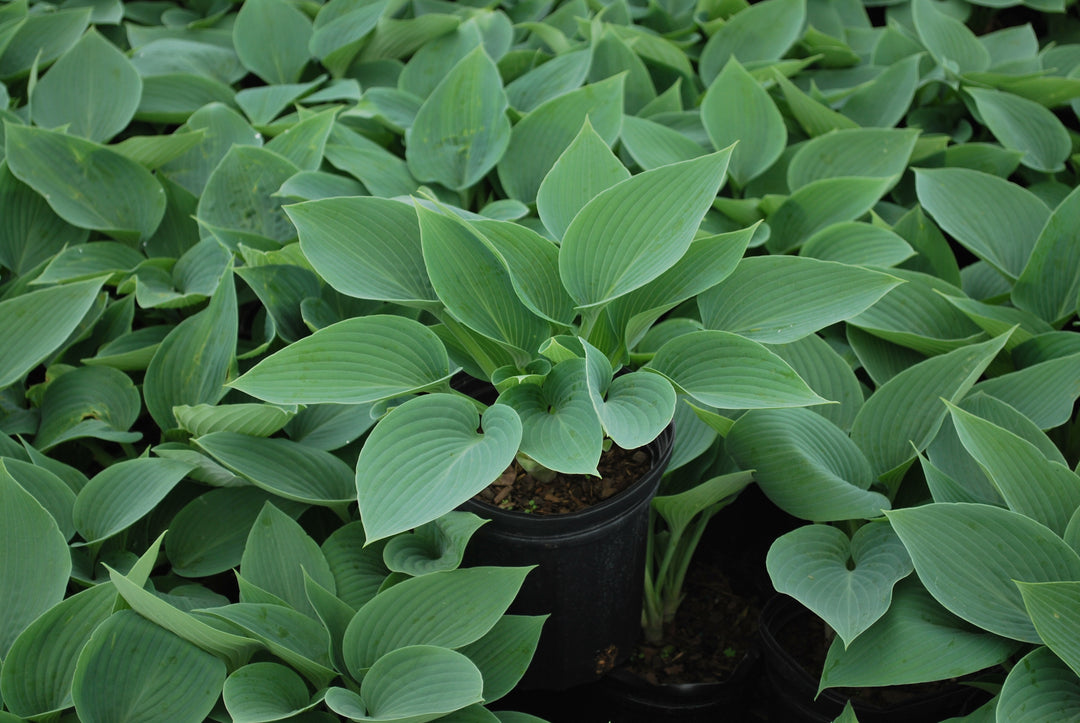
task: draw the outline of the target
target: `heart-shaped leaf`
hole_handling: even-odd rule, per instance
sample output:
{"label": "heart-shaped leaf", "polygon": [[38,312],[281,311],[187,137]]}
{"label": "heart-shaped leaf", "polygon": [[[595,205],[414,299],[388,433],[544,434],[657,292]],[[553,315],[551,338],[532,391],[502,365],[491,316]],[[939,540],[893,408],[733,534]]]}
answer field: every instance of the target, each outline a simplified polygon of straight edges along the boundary
{"label": "heart-shaped leaf", "polygon": [[307,684],[290,668],[274,662],[260,662],[247,665],[235,671],[225,680],[222,691],[223,702],[234,723],[259,723],[289,718],[311,707]]}
{"label": "heart-shaped leaf", "polygon": [[443,394],[428,394],[408,401],[388,413],[370,433],[357,461],[356,478],[360,511],[368,542],[374,541],[428,522],[453,509],[488,485],[510,464],[522,439],[522,423],[515,411],[504,404],[496,404],[486,410],[481,418],[473,404],[465,398]]}
{"label": "heart-shaped leaf", "polygon": [[460,565],[468,542],[472,535],[486,521],[470,513],[453,511],[417,528],[410,533],[395,536],[388,541],[383,554],[386,565],[391,571],[403,573],[415,577],[443,570],[455,569]]}
{"label": "heart-shaped leaf", "polygon": [[847,647],[888,610],[892,601],[893,586],[913,570],[911,561],[901,541],[887,523],[870,523],[862,527],[850,538],[840,529],[826,525],[807,525],[781,536],[770,547],[766,563],[774,588],[795,598],[812,610],[835,630]]}

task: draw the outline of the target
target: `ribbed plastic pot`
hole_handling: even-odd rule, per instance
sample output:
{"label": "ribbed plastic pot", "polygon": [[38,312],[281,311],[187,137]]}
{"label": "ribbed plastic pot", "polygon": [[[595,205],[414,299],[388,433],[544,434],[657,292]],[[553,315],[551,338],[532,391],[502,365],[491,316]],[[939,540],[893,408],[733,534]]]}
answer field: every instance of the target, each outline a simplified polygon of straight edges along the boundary
{"label": "ribbed plastic pot", "polygon": [[595,680],[627,658],[640,636],[645,553],[650,503],[670,458],[674,436],[672,424],[644,449],[653,461],[649,472],[622,492],[583,511],[559,515],[535,515],[506,510],[472,499],[459,508],[490,520],[471,539],[465,561],[468,565],[537,566],[526,579],[509,613],[535,615],[548,614],[535,656],[519,687],[523,689],[563,689]]}
{"label": "ribbed plastic pot", "polygon": [[637,676],[622,670],[615,671],[596,684],[600,703],[608,720],[614,723],[716,723],[720,721],[745,721],[753,688],[753,680],[757,673],[760,653],[752,649],[726,679],[713,683],[699,683],[655,685]]}
{"label": "ribbed plastic pot", "polygon": [[[792,722],[829,723],[841,714],[847,698],[830,689],[824,691],[814,700],[818,682],[799,663],[778,640],[781,631],[789,625],[796,624],[805,611],[800,603],[787,595],[775,595],[763,608],[759,626],[770,719]],[[932,723],[971,712],[990,697],[987,693],[972,687],[958,684],[953,688],[939,693],[917,697],[887,708],[851,700],[859,723]],[[818,631],[807,633],[821,635]]]}

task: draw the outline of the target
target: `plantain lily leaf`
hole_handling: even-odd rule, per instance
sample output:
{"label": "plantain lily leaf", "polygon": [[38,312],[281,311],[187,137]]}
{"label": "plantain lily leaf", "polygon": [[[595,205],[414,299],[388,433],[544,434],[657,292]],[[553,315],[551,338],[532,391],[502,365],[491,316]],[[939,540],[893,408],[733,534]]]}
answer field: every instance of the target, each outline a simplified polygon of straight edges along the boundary
{"label": "plantain lily leaf", "polygon": [[662,166],[693,159],[705,155],[708,151],[698,142],[679,131],[648,119],[634,116],[626,116],[623,121],[623,126],[620,137],[623,149],[644,170],[650,170]]}
{"label": "plantain lily leaf", "polygon": [[312,21],[295,6],[283,0],[256,0],[242,6],[234,24],[232,38],[236,52],[244,66],[270,84],[284,84],[297,82],[310,56],[308,46],[313,34]]}
{"label": "plantain lily leaf", "polygon": [[151,723],[200,723],[214,706],[226,676],[225,664],[213,656],[131,611],[124,610],[113,614],[96,629],[79,656],[72,684],[72,691],[76,711],[82,720],[104,720]]}
{"label": "plantain lily leaf", "polygon": [[456,569],[460,565],[468,542],[472,535],[486,521],[470,513],[452,511],[406,534],[398,535],[388,541],[383,554],[387,569],[415,577],[443,570]]}
{"label": "plantain lily leaf", "polygon": [[887,178],[901,174],[905,169],[919,135],[914,129],[876,129],[862,128],[837,130],[814,138],[799,147],[791,159],[787,169],[787,179],[789,188],[794,191],[815,181],[828,178],[857,177]]}
{"label": "plantain lily leaf", "polygon": [[371,432],[357,460],[356,477],[359,505],[368,543],[428,522],[453,509],[480,491],[501,474],[513,459],[522,438],[522,422],[512,408],[502,404],[493,405],[484,412],[482,422],[474,404],[465,398],[443,394],[428,394],[408,401],[392,410]]}
{"label": "plantain lily leaf", "polygon": [[117,152],[93,142],[54,131],[8,124],[6,128],[6,157],[9,168],[16,177],[42,195],[59,217],[77,227],[101,231],[124,242],[145,240],[156,230],[165,212],[166,202],[165,191],[147,169]]}
{"label": "plantain lily leaf", "polygon": [[1038,720],[1064,720],[1080,715],[1080,685],[1073,670],[1047,647],[1039,647],[1027,654],[1015,664],[1006,679],[998,698],[997,713],[1002,719],[1020,723],[1034,723]]}
{"label": "plantain lily leaf", "polygon": [[964,88],[966,92],[973,98],[977,109],[987,127],[1006,148],[1022,152],[1021,164],[1038,171],[1051,172],[1063,170],[1065,159],[1071,154],[1072,144],[1067,130],[1052,112],[1040,104],[1014,94],[985,88]]}
{"label": "plantain lily leaf", "polygon": [[847,99],[840,111],[864,128],[893,128],[904,118],[910,108],[920,81],[919,67],[923,56],[912,55],[891,64],[871,82],[856,88]]}
{"label": "plantain lily leaf", "polygon": [[57,61],[34,87],[30,99],[30,115],[36,126],[52,128],[68,125],[68,132],[101,143],[107,142],[125,128],[134,116],[142,91],[142,82],[135,68],[122,52],[92,28]]}
{"label": "plantain lily leaf", "polygon": [[174,408],[174,413],[181,428],[196,436],[206,435],[215,432],[231,432],[259,437],[268,437],[282,428],[294,417],[296,411],[266,404],[233,404],[214,406],[201,404],[196,406],[180,405]]}
{"label": "plantain lily leaf", "polygon": [[586,341],[582,341],[586,356],[587,393],[607,436],[624,449],[636,449],[654,440],[672,420],[675,408],[676,394],[670,383],[659,375],[642,372],[631,372],[612,379],[613,370],[608,358]]}
{"label": "plantain lily leaf", "polygon": [[935,503],[885,513],[908,550],[920,579],[937,601],[956,615],[992,633],[1016,640],[1037,643],[1042,642],[1026,610],[1015,582],[1052,582],[1077,579],[1080,569],[1080,558],[1065,542],[1046,527],[1019,513],[987,505],[963,503]]}
{"label": "plantain lily leaf", "polygon": [[135,442],[141,437],[140,433],[127,431],[135,422],[141,410],[141,402],[138,390],[126,374],[111,367],[76,367],[53,382],[46,389],[41,408],[41,422],[34,440],[35,446],[42,451],[68,440],[89,437],[118,442]]}
{"label": "plantain lily leaf", "polygon": [[390,572],[384,563],[385,540],[367,545],[362,523],[358,521],[349,523],[335,530],[323,544],[321,548],[334,576],[336,596],[355,610],[361,607],[377,594]]}
{"label": "plantain lily leaf", "polygon": [[913,0],[911,9],[913,23],[920,40],[939,64],[948,66],[956,73],[987,70],[992,61],[989,52],[978,40],[972,31],[959,20],[944,13],[930,0]]}
{"label": "plantain lily leaf", "polygon": [[702,51],[700,62],[700,72],[702,81],[709,86],[732,57],[745,64],[757,61],[778,61],[802,35],[807,15],[807,5],[805,0],[766,0],[766,3],[760,3],[747,7],[736,13],[711,36]]}
{"label": "plantain lily leaf", "polygon": [[[755,480],[769,499],[793,516],[814,521],[827,521],[857,518],[874,518],[890,507],[888,499],[879,493],[867,490],[874,480],[869,462],[851,440],[838,428],[823,417],[801,409],[752,410],[739,418],[726,435],[727,448],[741,468],[755,470]],[[800,460],[797,466],[791,460]]]}
{"label": "plantain lily leaf", "polygon": [[493,168],[506,150],[511,138],[510,122],[506,116],[507,100],[496,66],[481,46],[477,47],[454,66],[421,107],[412,126],[405,135],[406,158],[411,174],[420,181],[433,181],[455,190],[471,187]]}
{"label": "plantain lily leaf", "polygon": [[73,509],[73,517],[76,528],[87,543],[103,540],[125,529],[152,510],[192,469],[193,465],[163,458],[137,458],[117,462],[95,476],[79,493]]}
{"label": "plantain lily leaf", "polygon": [[88,230],[71,225],[52,210],[47,201],[27,185],[16,179],[5,163],[0,163],[0,265],[12,270],[17,275],[22,275],[66,247],[81,245],[88,237]]}
{"label": "plantain lily leaf", "polygon": [[1070,232],[1080,220],[1080,192],[1074,191],[1053,211],[1039,235],[1028,259],[1015,283],[1011,297],[1017,307],[1033,313],[1052,324],[1071,315],[1075,311],[1076,301],[1080,292],[1080,244],[1076,243]]}
{"label": "plantain lily leaf", "polygon": [[861,384],[848,362],[825,340],[813,333],[796,341],[785,344],[770,345],[771,350],[793,368],[808,385],[823,397],[838,402],[837,404],[818,405],[810,410],[824,417],[843,430],[849,430],[864,401]]}
{"label": "plantain lily leaf", "polygon": [[833,224],[857,219],[869,210],[896,181],[896,177],[874,178],[851,177],[822,178],[803,186],[790,195],[767,219],[772,232],[766,244],[770,251],[778,254],[796,249],[808,240],[817,232]]}
{"label": "plantain lily leaf", "polygon": [[311,707],[307,685],[300,676],[290,668],[274,662],[260,662],[247,665],[232,672],[224,682],[222,693],[223,702],[234,723],[258,723],[289,718]]}
{"label": "plantain lily leaf", "polygon": [[207,228],[217,228],[242,234],[252,234],[284,244],[295,237],[295,230],[281,209],[281,199],[271,195],[287,180],[301,170],[292,161],[270,150],[254,146],[238,145],[230,149],[210,175],[199,201],[196,214],[199,222]]}
{"label": "plantain lily leaf", "polygon": [[276,404],[311,404],[318,403],[359,404],[401,396],[449,378],[451,373],[445,348],[432,331],[418,322],[399,316],[377,315],[350,319],[328,326],[266,358],[229,385],[253,396]]}
{"label": "plantain lily leaf", "polygon": [[1069,420],[1073,403],[1080,395],[1080,383],[1077,379],[1077,370],[1080,365],[1080,353],[1044,361],[1023,369],[980,382],[974,389],[1003,401],[1020,411],[1041,429],[1048,429],[1059,426]]}

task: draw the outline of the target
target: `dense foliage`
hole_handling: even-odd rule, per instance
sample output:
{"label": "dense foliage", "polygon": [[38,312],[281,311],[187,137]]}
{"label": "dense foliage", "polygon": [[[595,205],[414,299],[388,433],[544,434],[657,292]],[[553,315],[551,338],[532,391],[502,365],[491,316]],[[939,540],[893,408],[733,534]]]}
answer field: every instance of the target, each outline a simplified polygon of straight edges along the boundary
{"label": "dense foliage", "polygon": [[[15,1],[0,10],[0,720],[117,721],[528,721],[530,716],[484,708],[513,689],[531,659],[544,619],[505,614],[528,569],[460,567],[479,518],[455,510],[518,459],[531,469],[591,473],[606,446],[641,447],[675,420],[676,445],[652,520],[644,618],[652,634],[677,610],[685,566],[711,516],[750,483],[806,525],[774,541],[766,566],[776,589],[797,598],[836,630],[821,688],[906,684],[996,669],[995,698],[968,720],[1034,721],[1080,715],[1080,430],[1074,409],[1080,390],[1080,194],[1079,190],[1080,27],[1066,1],[667,0],[452,2],[424,0]],[[457,391],[461,373],[494,385],[498,401],[488,406]]]}

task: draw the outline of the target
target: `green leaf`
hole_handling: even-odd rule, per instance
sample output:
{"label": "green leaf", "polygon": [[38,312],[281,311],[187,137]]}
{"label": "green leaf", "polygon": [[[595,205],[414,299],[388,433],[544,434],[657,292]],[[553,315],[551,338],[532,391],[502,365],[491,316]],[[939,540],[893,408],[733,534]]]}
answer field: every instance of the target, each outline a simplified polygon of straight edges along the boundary
{"label": "green leaf", "polygon": [[475,331],[489,338],[515,348],[533,352],[550,334],[547,322],[533,314],[519,299],[509,274],[501,261],[467,223],[453,214],[439,213],[417,205],[423,254],[428,277],[439,298],[454,317]]}
{"label": "green leaf", "polygon": [[0,55],[0,78],[8,80],[14,77],[24,77],[33,66],[44,67],[53,62],[77,42],[87,28],[91,18],[91,8],[60,9],[47,13],[35,13],[27,16],[20,23],[13,23],[14,35],[5,41],[6,47]]}
{"label": "green leaf", "polygon": [[1007,403],[1025,415],[1041,429],[1048,429],[1062,425],[1070,419],[1074,402],[1080,395],[1080,384],[1076,372],[1080,354],[1066,356],[1048,360],[1023,369],[980,382],[975,389]]}
{"label": "green leaf", "polygon": [[527,616],[503,615],[496,623],[493,628],[477,641],[461,647],[458,651],[467,656],[481,672],[484,684],[483,696],[486,703],[492,702],[508,694],[520,680],[532,659],[546,616]]}
{"label": "green leaf", "polygon": [[256,723],[286,719],[311,707],[307,685],[300,676],[288,667],[272,662],[260,662],[247,665],[234,671],[224,682],[222,693],[223,702],[234,723]]}
{"label": "green leaf", "polygon": [[96,629],[79,656],[71,689],[79,719],[89,722],[104,721],[151,723],[200,723],[214,706],[226,677],[225,663],[131,611],[124,610],[113,614]]}
{"label": "green leaf", "polygon": [[472,535],[486,521],[468,512],[452,511],[407,533],[395,536],[388,541],[384,551],[386,566],[392,571],[406,574],[415,577],[444,570],[455,569],[460,565],[468,542]]}
{"label": "green leaf", "polygon": [[795,370],[804,381],[821,396],[838,403],[815,406],[810,410],[824,417],[843,430],[849,430],[864,400],[861,384],[848,362],[825,340],[813,333],[796,341],[785,344],[770,345],[770,349]]}
{"label": "green leaf", "polygon": [[792,83],[783,73],[780,66],[771,66],[772,77],[780,87],[790,113],[808,136],[815,137],[837,130],[858,128],[857,124],[846,116],[834,111],[825,103],[808,94]]}
{"label": "green leaf", "polygon": [[345,463],[328,452],[310,447],[290,440],[277,438],[269,439],[224,431],[205,435],[194,440],[195,444],[223,465],[261,489],[283,498],[308,504],[331,506],[345,506],[356,495],[352,472]]}
{"label": "green leaf", "polygon": [[911,8],[913,24],[921,42],[941,65],[948,67],[955,73],[986,70],[990,66],[991,58],[988,50],[979,42],[974,33],[959,20],[941,11],[932,0],[913,0]]}
{"label": "green leaf", "polygon": [[71,562],[65,538],[51,515],[39,502],[18,484],[0,460],[0,551],[0,632],[0,654],[6,657],[15,639],[33,620],[63,599],[71,569]]}
{"label": "green leaf", "polygon": [[1039,235],[1027,261],[1015,283],[1011,297],[1017,307],[1033,313],[1052,324],[1068,317],[1075,311],[1076,301],[1080,292],[1080,246],[1072,232],[1080,220],[1080,192],[1074,191],[1053,211]]}
{"label": "green leaf", "polygon": [[331,133],[331,137],[325,149],[325,157],[332,165],[359,180],[373,195],[389,197],[412,194],[418,187],[418,182],[411,176],[405,160],[364,136],[337,123]]}
{"label": "green leaf", "polygon": [[74,226],[101,231],[124,242],[144,240],[154,232],[163,217],[166,205],[165,191],[147,169],[117,152],[93,142],[54,131],[6,124],[6,157],[11,173],[41,194],[59,216]]}
{"label": "green leaf", "polygon": [[213,79],[188,73],[175,73],[173,74],[152,76],[143,78],[143,90],[135,117],[136,120],[154,123],[178,124],[186,122],[201,109],[209,105],[219,105],[235,106],[235,91],[229,86]]}
{"label": "green leaf", "polygon": [[[1019,644],[973,628],[944,609],[934,600],[916,578],[910,577],[896,584],[889,608],[882,617],[847,647],[837,640],[830,646],[821,677],[819,689],[913,684],[958,677],[998,664],[1017,650]],[[880,653],[884,650],[891,651],[886,657]]]}
{"label": "green leaf", "polygon": [[852,438],[867,455],[876,475],[884,475],[904,466],[935,437],[947,411],[942,399],[955,403],[969,391],[979,376],[1003,347],[1008,335],[1003,335],[994,339],[960,348],[952,352],[920,362],[899,373],[876,390],[862,407],[852,426]]}
{"label": "green leaf", "polygon": [[939,168],[916,170],[916,188],[920,203],[943,229],[977,256],[1011,279],[1015,279],[1023,270],[1042,229],[1051,213],[1044,203],[1026,189],[995,176],[966,169]]}
{"label": "green leaf", "polygon": [[[350,623],[344,637],[344,651],[349,672],[358,679],[386,654],[412,645],[436,645],[448,648],[456,648],[475,642],[492,629],[516,594],[530,568],[475,567],[435,573],[405,580],[381,592],[361,609]],[[477,589],[484,589],[484,595],[475,595]]]}
{"label": "green leaf", "polygon": [[326,144],[339,109],[332,107],[305,118],[271,140],[266,146],[267,150],[273,151],[284,157],[304,171],[317,171],[322,162]]}
{"label": "green leaf", "polygon": [[75,533],[72,511],[75,500],[75,492],[58,476],[44,467],[10,457],[5,457],[3,463],[8,472],[18,485],[31,494],[51,515],[65,539],[70,540]]}
{"label": "green leaf", "polygon": [[900,283],[899,279],[882,273],[847,265],[792,256],[746,257],[726,279],[697,297],[704,327],[736,333],[748,339],[770,344],[791,342],[836,322],[858,315]]}
{"label": "green leaf", "polygon": [[138,251],[124,244],[106,241],[97,241],[93,243],[71,245],[55,255],[42,272],[34,281],[35,284],[51,284],[90,279],[94,277],[131,271],[146,261],[146,257]]}
{"label": "green leaf", "polygon": [[243,65],[269,84],[297,83],[310,56],[308,48],[313,32],[311,20],[295,6],[283,0],[256,0],[244,4],[234,20],[232,39],[237,53]]}
{"label": "green leaf", "polygon": [[375,197],[323,199],[286,207],[286,212],[298,230],[301,247],[306,257],[324,279],[341,293],[360,298],[410,302],[437,301],[424,265],[419,227],[415,209],[406,203]]}
{"label": "green leaf", "polygon": [[334,577],[337,597],[354,609],[359,609],[378,593],[390,571],[385,565],[383,555],[386,542],[376,542],[367,546],[362,523],[357,520],[340,527],[332,533],[322,545],[322,550]]}
{"label": "green leaf", "polygon": [[892,602],[893,586],[914,569],[904,547],[888,523],[870,523],[862,527],[850,538],[840,529],[826,525],[809,525],[798,528],[778,538],[769,549],[766,565],[775,589],[797,599],[829,624],[847,647],[887,612]]}
{"label": "green leaf", "polygon": [[1036,721],[1067,720],[1080,716],[1080,685],[1074,672],[1047,647],[1039,647],[1027,654],[1014,665],[1006,679],[999,695],[997,707],[998,720],[1014,721],[1018,723],[1036,723]]}
{"label": "green leaf", "polygon": [[100,277],[86,281],[43,289],[20,295],[0,302],[0,337],[6,341],[0,349],[0,388],[6,387],[20,380],[62,344],[77,327],[96,299],[105,279]]}
{"label": "green leaf", "polygon": [[68,132],[101,143],[107,142],[125,128],[134,116],[142,91],[142,82],[139,74],[123,53],[93,28],[59,59],[33,88],[30,98],[30,114],[35,126],[54,128],[68,124]]}
{"label": "green leaf", "polygon": [[0,690],[6,708],[25,719],[72,707],[71,686],[79,654],[96,627],[112,614],[117,597],[115,588],[109,584],[100,584],[69,597],[49,608],[26,627],[5,654],[5,664],[0,672]]}
{"label": "green leaf", "polygon": [[260,437],[268,437],[282,428],[294,417],[296,411],[266,404],[231,404],[214,406],[201,404],[196,406],[180,405],[174,408],[174,413],[181,428],[195,436],[207,435],[216,432],[230,432]]}
{"label": "green leaf", "polygon": [[699,72],[704,83],[709,86],[733,56],[744,65],[752,62],[780,60],[802,34],[807,14],[806,0],[766,0],[741,9],[725,22],[709,39],[702,50]]}
{"label": "green leaf", "polygon": [[964,90],[972,97],[983,121],[996,138],[1007,148],[1023,152],[1021,164],[1038,171],[1051,172],[1063,170],[1065,160],[1072,152],[1072,144],[1067,130],[1052,112],[1040,104],[1014,94],[990,89],[968,87]]}
{"label": "green leaf", "polygon": [[343,447],[363,435],[377,421],[371,416],[371,405],[352,405],[323,404],[305,406],[287,426],[286,431],[293,440],[304,444],[309,447],[331,451]]}
{"label": "green leaf", "polygon": [[[522,437],[522,424],[514,410],[499,403],[484,411],[482,423],[475,406],[466,398],[441,394],[429,394],[408,401],[390,411],[370,433],[357,461],[356,478],[360,511],[369,542],[421,525],[453,509],[477,493],[503,472],[515,455]],[[482,425],[483,433],[476,432]]]}
{"label": "green leaf", "polygon": [[140,433],[127,431],[135,422],[141,412],[141,399],[138,391],[129,377],[121,371],[103,366],[95,367],[77,367],[49,384],[41,403],[41,422],[34,440],[35,446],[42,451],[68,440],[89,437],[118,442],[135,442],[141,437]]}
{"label": "green leaf", "polygon": [[229,385],[257,398],[277,404],[312,404],[317,403],[358,404],[401,396],[449,378],[451,373],[445,348],[432,331],[418,322],[399,316],[376,315],[348,319],[324,328],[264,359]]}
{"label": "green leaf", "polygon": [[438,182],[451,189],[460,190],[474,185],[493,168],[505,152],[511,136],[510,122],[506,115],[507,99],[495,64],[479,46],[457,63],[421,107],[412,126],[405,135],[406,157],[410,172],[419,180]]}
{"label": "green leaf", "polygon": [[910,109],[920,80],[919,68],[922,56],[912,55],[891,64],[869,83],[856,87],[841,107],[841,112],[864,128],[893,128],[900,122]]}
{"label": "green leaf", "polygon": [[601,192],[630,177],[630,173],[610,150],[606,142],[594,131],[587,117],[579,133],[554,164],[537,191],[537,211],[545,226],[556,239],[562,239],[572,220],[584,206]]}
{"label": "green leaf", "polygon": [[238,319],[235,285],[231,273],[226,272],[205,309],[181,322],[164,339],[148,365],[144,381],[143,392],[147,408],[161,429],[173,429],[176,425],[172,408],[176,406],[218,402],[227,390],[223,385],[234,361]]}
{"label": "green leaf", "polygon": [[755,469],[755,480],[772,502],[794,516],[814,521],[827,521],[877,517],[890,506],[887,497],[868,489],[875,479],[871,467],[856,445],[837,427],[819,415],[800,409],[752,410],[737,419],[726,437],[726,448],[742,469]]}
{"label": "green leaf", "polygon": [[612,379],[612,368],[607,358],[588,342],[582,341],[586,351],[588,394],[606,435],[616,444],[625,449],[636,449],[654,440],[673,419],[676,395],[671,383],[659,375],[642,372],[631,372]]}
{"label": "green leaf", "polygon": [[522,113],[530,112],[547,101],[580,87],[587,77],[592,61],[592,47],[560,54],[541,65],[518,77],[506,85],[506,92],[510,106]]}
{"label": "green leaf", "polygon": [[1010,508],[1041,523],[1059,535],[1063,535],[1073,513],[1080,505],[1080,477],[1060,462],[1050,460],[1034,445],[1015,434],[977,416],[950,405],[949,409],[956,430],[963,445],[983,469]]}
{"label": "green leaf", "polygon": [[771,252],[777,254],[790,251],[799,247],[820,230],[836,223],[855,220],[870,210],[896,181],[895,177],[878,178],[842,177],[817,180],[798,189],[787,198],[767,219],[771,232],[766,245]]}
{"label": "green leaf", "polygon": [[585,205],[566,229],[559,257],[560,274],[569,293],[581,307],[596,306],[641,287],[673,266],[687,250],[701,221],[724,180],[730,149],[696,159],[662,167],[636,175],[603,191]]}
{"label": "green leaf", "polygon": [[1080,622],[1076,614],[1077,604],[1080,600],[1080,582],[1053,582],[1027,583],[1018,581],[1017,585],[1023,598],[1024,604],[1040,637],[1047,646],[1076,673],[1080,666],[1080,647],[1077,635]]}
{"label": "green leaf", "polygon": [[206,227],[242,234],[252,234],[284,244],[296,236],[295,229],[281,210],[281,199],[272,196],[282,184],[300,170],[293,162],[272,151],[254,146],[238,145],[230,149],[210,175],[199,201],[196,213],[198,221]]}
{"label": "green leaf", "polygon": [[895,510],[885,513],[910,554],[919,577],[935,599],[956,615],[992,633],[1016,640],[1037,643],[1042,642],[1028,615],[1015,582],[1051,582],[1076,579],[1080,571],[1080,557],[1065,542],[1046,527],[1019,513],[987,505],[962,503],[935,503],[919,507]]}
{"label": "green leaf", "polygon": [[622,147],[643,170],[650,170],[662,166],[693,159],[706,154],[707,150],[701,144],[679,131],[648,119],[631,116],[625,116],[623,122],[623,126],[620,136]]}
{"label": "green leaf", "polygon": [[0,163],[0,265],[9,269],[17,275],[24,274],[66,247],[81,245],[88,238],[88,231],[69,224],[54,212],[43,197],[15,178],[5,163]]}
{"label": "green leaf", "polygon": [[386,9],[388,2],[358,3],[348,0],[338,0],[337,2],[327,3],[319,12],[314,21],[314,31],[309,43],[310,52],[322,61],[324,66],[336,77],[342,76]]}
{"label": "green leaf", "polygon": [[585,360],[574,357],[556,364],[543,380],[542,384],[519,384],[501,393],[498,402],[514,409],[521,421],[522,432],[520,446],[521,451],[545,467],[567,474],[586,474],[598,476],[597,467],[602,451],[604,431],[601,421],[589,395]]}
{"label": "green leaf", "polygon": [[803,256],[853,265],[888,268],[897,265],[916,254],[914,249],[901,237],[891,230],[861,222],[845,222],[829,226],[812,235],[800,249],[799,254]]}
{"label": "green leaf", "polygon": [[897,176],[904,172],[919,135],[916,129],[881,129],[862,128],[837,130],[814,138],[801,145],[792,157],[787,170],[788,186],[794,191],[815,181],[828,178],[857,177],[883,178]]}
{"label": "green leaf", "polygon": [[313,616],[314,610],[308,600],[305,588],[305,573],[315,582],[333,592],[334,579],[326,560],[319,548],[298,523],[270,503],[266,503],[251,529],[242,556],[240,571],[246,580],[277,596],[296,609]]}
{"label": "green leaf", "polygon": [[[246,540],[252,526],[270,495],[254,487],[230,487],[211,490],[188,502],[172,519],[165,545],[168,558],[176,575],[192,578],[212,576],[238,566],[241,561]],[[293,514],[298,514],[305,508],[301,505],[290,505],[287,501],[276,500],[276,504]]]}
{"label": "green leaf", "polygon": [[770,96],[732,55],[706,92],[701,105],[702,122],[714,147],[719,149],[728,147],[737,142],[732,154],[728,170],[735,185],[742,187],[773,165],[783,151],[787,141],[787,131],[780,113]]}
{"label": "green leaf", "polygon": [[653,498],[652,507],[663,519],[671,533],[673,539],[683,534],[694,519],[700,514],[718,511],[729,502],[753,481],[753,473],[748,471],[720,475],[701,482],[690,488],[675,494],[660,495]]}
{"label": "green leaf", "polygon": [[541,183],[558,158],[577,136],[587,116],[598,135],[609,145],[618,137],[622,119],[624,77],[619,75],[583,87],[553,98],[533,110],[513,128],[509,144],[502,158],[497,165],[498,177],[508,197],[527,203],[534,202]]}
{"label": "green leaf", "polygon": [[648,367],[668,378],[677,388],[705,404],[724,409],[748,409],[770,407],[796,407],[820,404],[827,401],[815,394],[795,372],[777,356],[758,343],[729,332],[704,330],[677,337],[662,345]]}
{"label": "green leaf", "polygon": [[73,517],[76,528],[87,544],[103,540],[125,529],[151,511],[192,469],[192,465],[172,460],[159,458],[136,458],[118,462],[94,476],[78,495],[73,510]]}
{"label": "green leaf", "polygon": [[256,146],[261,144],[261,138],[240,114],[221,103],[211,103],[194,112],[177,131],[177,135],[204,131],[203,138],[198,145],[179,157],[165,164],[161,170],[173,180],[195,196],[200,196],[212,172],[234,144]]}

